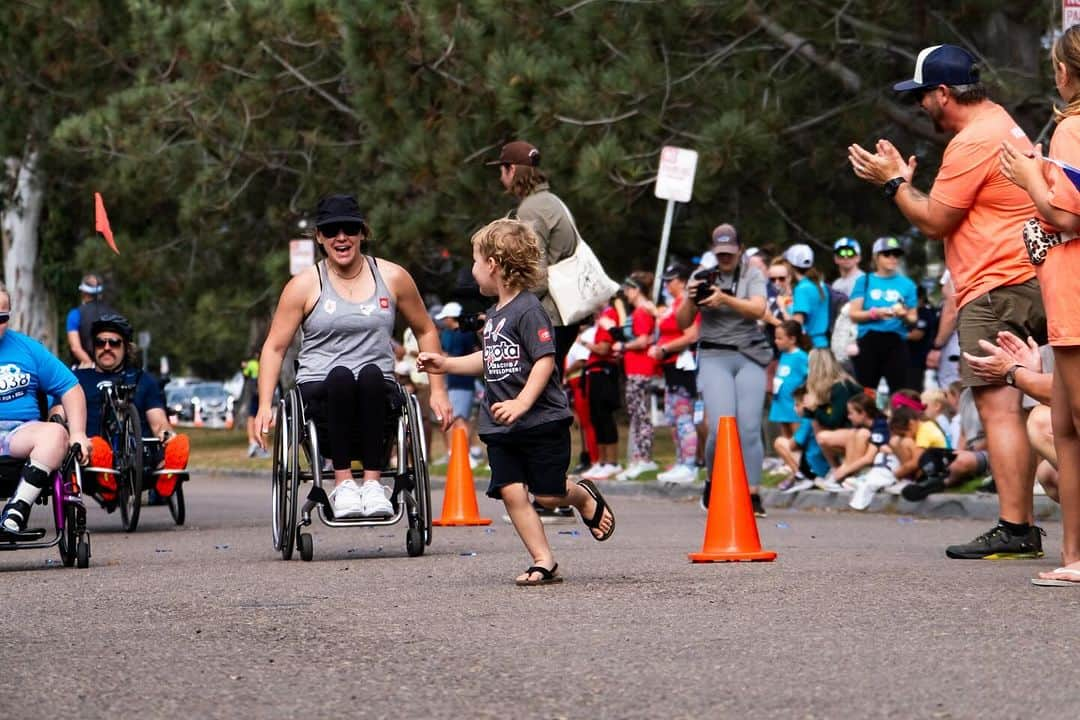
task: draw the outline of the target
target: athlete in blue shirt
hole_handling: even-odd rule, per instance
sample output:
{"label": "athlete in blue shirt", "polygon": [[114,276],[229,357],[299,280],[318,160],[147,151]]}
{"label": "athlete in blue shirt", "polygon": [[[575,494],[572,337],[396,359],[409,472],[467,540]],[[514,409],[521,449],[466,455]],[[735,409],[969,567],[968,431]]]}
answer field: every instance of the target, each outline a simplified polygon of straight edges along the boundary
{"label": "athlete in blue shirt", "polygon": [[788,248],[782,255],[791,268],[793,274],[798,280],[794,287],[790,315],[802,325],[814,348],[829,348],[828,330],[829,320],[829,293],[817,270],[813,267],[814,259],[813,250],[806,244],[797,244]]}
{"label": "athlete in blue shirt", "polygon": [[[11,306],[9,293],[0,285],[0,454],[27,460],[21,472],[19,482],[0,515],[0,533],[18,533],[25,530],[32,506],[49,482],[51,474],[62,462],[70,442],[79,444],[83,458],[88,458],[90,444],[85,432],[86,416],[85,397],[73,374],[38,341],[8,328]],[[62,424],[41,421],[43,405],[40,395],[52,395],[59,398],[67,416],[70,433]]]}

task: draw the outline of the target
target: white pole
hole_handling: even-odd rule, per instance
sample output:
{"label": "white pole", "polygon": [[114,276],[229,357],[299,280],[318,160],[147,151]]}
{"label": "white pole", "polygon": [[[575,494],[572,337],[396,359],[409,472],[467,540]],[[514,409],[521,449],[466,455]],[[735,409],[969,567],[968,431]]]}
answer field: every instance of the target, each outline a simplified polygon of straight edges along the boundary
{"label": "white pole", "polygon": [[675,201],[668,199],[667,204],[659,251],[654,279],[652,298],[654,303],[658,302],[662,282],[661,278],[664,270],[674,212]]}

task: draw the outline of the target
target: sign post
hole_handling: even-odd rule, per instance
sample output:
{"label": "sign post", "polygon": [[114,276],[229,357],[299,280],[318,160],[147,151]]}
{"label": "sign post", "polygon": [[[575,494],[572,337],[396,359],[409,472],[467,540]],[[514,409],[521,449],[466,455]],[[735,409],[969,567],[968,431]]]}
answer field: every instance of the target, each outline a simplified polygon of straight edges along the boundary
{"label": "sign post", "polygon": [[657,198],[668,200],[657,261],[652,297],[655,303],[659,298],[662,274],[664,270],[673,218],[675,202],[687,203],[691,200],[698,155],[697,151],[670,146],[664,146],[661,152],[660,161],[654,193]]}
{"label": "sign post", "polygon": [[289,241],[289,266],[291,275],[296,275],[305,269],[315,264],[315,256],[314,241],[310,239],[297,239]]}
{"label": "sign post", "polygon": [[1062,0],[1062,31],[1066,30],[1076,24],[1080,23],[1080,0]]}

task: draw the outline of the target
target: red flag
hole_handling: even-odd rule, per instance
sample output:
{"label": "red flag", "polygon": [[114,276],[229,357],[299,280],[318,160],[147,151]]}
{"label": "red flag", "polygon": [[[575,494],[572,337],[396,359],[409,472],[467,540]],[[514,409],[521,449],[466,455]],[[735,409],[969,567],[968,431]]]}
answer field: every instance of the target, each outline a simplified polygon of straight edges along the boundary
{"label": "red flag", "polygon": [[95,191],[95,226],[97,231],[103,235],[111,249],[118,255],[119,251],[114,241],[113,235],[106,212],[101,194]]}

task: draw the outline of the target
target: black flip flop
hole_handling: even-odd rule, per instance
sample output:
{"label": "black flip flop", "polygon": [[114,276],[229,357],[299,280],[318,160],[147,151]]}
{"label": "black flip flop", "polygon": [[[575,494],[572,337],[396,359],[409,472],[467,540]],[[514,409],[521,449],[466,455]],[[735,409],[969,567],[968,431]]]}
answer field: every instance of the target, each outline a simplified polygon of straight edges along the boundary
{"label": "black flip flop", "polygon": [[[529,567],[526,571],[527,578],[524,580],[515,580],[516,585],[521,586],[535,586],[560,583],[563,582],[563,577],[555,574],[558,568],[557,562],[550,570],[541,566],[536,565]],[[535,573],[541,574],[540,580],[532,580],[528,577]]]}
{"label": "black flip flop", "polygon": [[588,479],[581,479],[577,484],[584,490],[591,495],[596,502],[597,506],[592,518],[586,519],[582,514],[582,521],[590,530],[595,529],[599,529],[605,510],[608,511],[611,517],[611,524],[609,529],[600,536],[590,533],[597,541],[602,542],[610,538],[615,529],[615,518],[613,510],[608,505],[594,482]]}

